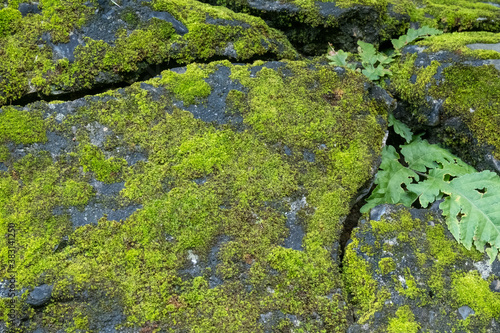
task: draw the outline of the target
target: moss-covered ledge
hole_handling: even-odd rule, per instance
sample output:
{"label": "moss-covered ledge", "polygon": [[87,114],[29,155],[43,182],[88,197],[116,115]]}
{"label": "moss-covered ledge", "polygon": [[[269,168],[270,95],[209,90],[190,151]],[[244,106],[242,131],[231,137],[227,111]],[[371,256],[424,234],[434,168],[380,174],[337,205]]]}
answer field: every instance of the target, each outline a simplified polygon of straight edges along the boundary
{"label": "moss-covered ledge", "polygon": [[493,0],[488,3],[477,0],[460,0],[451,2],[446,0],[432,0],[422,3],[417,1],[399,0],[340,0],[336,1],[328,0],[319,1],[313,0],[293,0],[282,2],[263,0],[250,1],[246,0],[202,0],[211,4],[225,6],[233,10],[264,18],[271,26],[284,32],[295,47],[301,52],[311,55],[319,55],[325,53],[329,42],[339,49],[355,51],[357,47],[357,39],[374,44],[379,44],[404,34],[410,25],[427,26],[438,28],[446,32],[461,31],[479,31],[500,32],[500,8],[494,4],[500,4],[499,0]]}
{"label": "moss-covered ledge", "polygon": [[[121,89],[71,102],[36,103],[24,108],[8,106],[1,109],[0,115],[11,126],[0,128],[1,157],[0,170],[0,229],[4,235],[12,222],[17,230],[15,268],[18,318],[27,318],[18,331],[28,332],[38,328],[73,332],[119,327],[121,331],[153,330],[208,332],[261,332],[272,330],[345,331],[348,311],[338,265],[338,239],[344,220],[360,188],[374,175],[386,131],[386,118],[390,105],[383,103],[384,92],[370,85],[362,75],[315,63],[297,62],[257,62],[252,65],[231,65],[228,61],[164,71],[162,76]],[[50,297],[33,306],[34,288],[46,290],[52,287]],[[0,240],[3,264],[8,262],[8,246],[6,237]],[[7,320],[9,298],[0,298],[2,319]],[[3,281],[8,277],[4,264],[0,273]],[[33,125],[26,131],[25,121]]]}
{"label": "moss-covered ledge", "polygon": [[390,67],[393,73],[388,88],[400,102],[395,115],[413,128],[415,132],[426,131],[429,135],[431,141],[440,142],[478,169],[489,169],[500,173],[500,141],[498,136],[500,105],[500,53],[491,48],[487,50],[469,48],[467,45],[484,43],[493,45],[500,42],[500,34],[481,32],[464,32],[430,37],[414,46],[409,46],[404,49],[404,55],[399,62]]}
{"label": "moss-covered ledge", "polygon": [[107,1],[87,1],[81,0],[68,2],[56,0],[30,4],[19,1],[9,1],[8,6],[0,11],[0,105],[8,104],[25,96],[68,94],[126,82],[130,84],[148,75],[157,76],[162,68],[176,64],[185,64],[195,61],[210,61],[216,59],[228,59],[242,61],[258,58],[278,60],[284,58],[295,59],[298,55],[282,33],[268,27],[262,19],[243,14],[237,14],[226,8],[215,7],[192,0],[160,0],[143,3],[127,0],[117,2]]}
{"label": "moss-covered ledge", "polygon": [[354,230],[352,241],[347,247],[344,265],[344,276],[347,291],[351,293],[358,320],[350,329],[354,331],[364,328],[372,332],[462,332],[486,332],[494,330],[498,325],[498,317],[500,313],[500,295],[496,286],[499,281],[500,265],[497,261],[489,266],[487,256],[474,250],[468,251],[453,239],[437,209],[408,209],[402,206],[380,205],[371,210],[370,217],[364,216],[358,228]]}

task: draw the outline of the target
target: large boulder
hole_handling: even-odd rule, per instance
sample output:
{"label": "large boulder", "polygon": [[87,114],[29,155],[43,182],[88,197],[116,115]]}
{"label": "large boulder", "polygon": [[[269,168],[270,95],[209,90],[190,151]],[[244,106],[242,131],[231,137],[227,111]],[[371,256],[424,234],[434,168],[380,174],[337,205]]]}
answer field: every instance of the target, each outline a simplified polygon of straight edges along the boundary
{"label": "large boulder", "polygon": [[[297,62],[257,62],[252,65],[233,65],[226,61],[165,70],[161,76],[117,90],[68,102],[38,102],[25,107],[5,106],[0,110],[0,203],[0,217],[6,225],[15,224],[17,255],[15,262],[17,288],[52,285],[50,302],[34,308],[21,297],[17,314],[24,331],[90,330],[110,331],[120,323],[135,332],[162,329],[178,331],[269,332],[280,330],[345,331],[349,312],[339,271],[339,240],[344,221],[360,192],[366,189],[380,163],[379,156],[387,135],[387,115],[395,103],[386,92],[368,82],[362,75],[315,63]],[[5,317],[9,298],[1,298],[1,308]],[[0,238],[2,248],[7,248],[7,238]]]}
{"label": "large boulder", "polygon": [[355,51],[357,47],[356,41],[361,40],[369,43],[378,44],[403,34],[409,26],[421,26],[425,25],[441,29],[447,32],[454,31],[480,30],[496,32],[500,31],[500,3],[496,0],[489,2],[484,2],[461,0],[452,2],[441,0],[426,1],[424,5],[416,1],[407,1],[393,0],[383,1],[361,0],[322,1],[310,0],[292,0],[283,2],[268,0],[203,0],[211,4],[226,6],[236,11],[248,13],[262,18],[271,26],[284,32],[295,47],[301,52],[311,55],[318,55],[326,52],[328,43],[332,43],[335,48],[351,51]]}
{"label": "large boulder", "polygon": [[398,100],[398,108],[395,112],[395,116],[406,123],[417,133],[421,131],[425,132],[431,142],[439,142],[470,164],[480,170],[489,169],[500,173],[500,139],[498,132],[500,125],[500,34],[496,33],[475,32],[473,33],[458,33],[435,36],[411,46],[404,47],[401,61],[392,66],[393,76],[390,81],[388,88]]}
{"label": "large boulder", "polygon": [[344,275],[346,283],[346,291],[350,293],[354,304],[356,323],[350,326],[347,332],[353,333],[370,332],[401,332],[414,333],[423,331],[430,332],[497,332],[500,327],[499,317],[500,313],[500,263],[496,260],[491,266],[487,256],[473,249],[469,251],[454,239],[441,216],[441,212],[435,204],[432,209],[408,209],[402,206],[380,205],[371,210],[369,218],[365,217],[361,220],[359,228],[354,229],[351,243],[347,247],[344,262]]}
{"label": "large boulder", "polygon": [[277,60],[284,58],[293,59],[297,57],[296,52],[282,33],[267,26],[262,19],[243,14],[237,14],[226,8],[214,7],[192,0],[160,0],[152,2],[143,2],[128,0],[118,2],[109,0],[93,1],[78,0],[73,2],[45,1],[35,4],[20,4],[19,9],[8,7],[0,11],[0,24],[7,24],[8,29],[0,28],[0,105],[8,104],[23,97],[22,104],[32,100],[38,95],[47,96],[66,94],[64,98],[76,98],[70,93],[80,93],[75,97],[80,97],[96,88],[128,84],[138,80],[157,75],[165,68],[197,61],[228,59],[236,61],[249,61],[255,58]]}

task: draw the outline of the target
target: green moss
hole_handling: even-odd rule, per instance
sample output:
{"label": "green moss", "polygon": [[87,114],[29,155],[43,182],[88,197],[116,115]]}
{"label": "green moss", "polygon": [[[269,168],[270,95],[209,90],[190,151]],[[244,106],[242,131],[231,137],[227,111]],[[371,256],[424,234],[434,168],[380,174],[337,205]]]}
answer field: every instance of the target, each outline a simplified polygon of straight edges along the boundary
{"label": "green moss", "polygon": [[353,241],[348,246],[345,253],[344,262],[344,271],[343,275],[345,283],[346,293],[352,293],[354,305],[358,308],[357,312],[360,317],[358,321],[362,323],[366,322],[374,313],[382,308],[384,301],[390,297],[388,291],[379,287],[377,282],[372,278],[372,271],[369,263],[358,256],[356,249],[359,243],[359,239],[355,238],[356,233],[354,233]]}
{"label": "green moss", "polygon": [[463,65],[457,65],[446,68],[443,72],[446,82],[438,87],[433,87],[431,94],[441,97],[446,98],[444,105],[446,112],[451,116],[459,116],[467,125],[471,130],[476,138],[482,143],[490,144],[495,147],[494,154],[495,158],[500,158],[500,138],[496,135],[498,127],[500,124],[499,112],[500,108],[500,72],[493,66],[482,66],[478,67]]}
{"label": "green moss", "polygon": [[500,296],[494,292],[490,290],[488,281],[481,278],[481,277],[477,271],[471,271],[466,273],[458,273],[453,276],[452,283],[453,291],[452,296],[454,301],[458,307],[466,305],[472,308],[475,312],[474,316],[479,318],[483,322],[487,323],[493,318],[497,318],[500,313]]}
{"label": "green moss", "polygon": [[83,167],[83,172],[93,171],[97,180],[107,183],[112,183],[118,181],[120,178],[124,167],[126,167],[127,163],[124,159],[112,157],[108,159],[105,158],[104,153],[95,146],[87,144],[85,145],[81,145],[80,150],[80,163]]}
{"label": "green moss", "polygon": [[419,324],[415,322],[414,314],[413,313],[408,305],[406,305],[399,308],[396,312],[396,318],[389,319],[389,324],[387,329],[388,333],[417,333],[420,328]]}
{"label": "green moss", "polygon": [[[54,304],[36,314],[48,323],[64,323],[59,329],[84,330],[93,322],[87,307],[75,295],[86,290],[98,289],[122,305],[130,325],[147,326],[147,322],[173,325],[172,329],[205,332],[258,332],[263,330],[259,321],[261,314],[277,310],[310,318],[315,311],[322,320],[306,319],[301,329],[312,331],[344,331],[347,325],[344,297],[336,291],[342,286],[336,262],[330,257],[342,225],[341,219],[349,210],[351,201],[362,183],[370,177],[371,168],[367,163],[377,158],[385,128],[376,121],[383,123],[385,110],[369,98],[363,86],[366,82],[360,74],[339,77],[328,68],[308,69],[308,63],[289,63],[275,76],[268,68],[258,69],[255,78],[248,75],[250,66],[233,66],[226,63],[190,66],[184,74],[167,75],[147,82],[168,91],[155,100],[139,84],[87,99],[85,105],[56,124],[53,113],[45,122],[50,130],[78,142],[72,152],[54,161],[48,152],[40,152],[12,162],[9,173],[0,174],[0,232],[6,232],[6,226],[13,221],[22,227],[18,241],[22,263],[16,267],[20,287],[48,283],[54,284]],[[238,130],[229,125],[208,124],[173,106],[173,97],[188,101],[204,96],[203,88],[192,91],[175,90],[177,84],[204,86],[204,79],[220,65],[230,66],[234,77],[246,86],[243,91],[230,93],[228,112],[241,112],[244,125]],[[82,206],[93,197],[89,171],[99,180],[107,182],[122,180],[126,185],[116,200],[139,203],[143,206],[123,222],[111,221],[104,217],[96,223],[74,229],[68,215],[53,216],[55,207]],[[289,203],[299,194],[306,196],[307,205],[299,212],[306,234],[302,242],[303,252],[280,247],[288,232],[285,213],[291,209]],[[201,270],[201,276],[192,278],[181,273],[191,268],[194,257],[199,265],[207,261],[210,251],[223,234],[231,239],[219,251],[220,264],[214,269]],[[97,123],[110,129],[114,141],[107,142],[105,151],[91,144],[86,125]],[[149,159],[128,167],[122,158],[110,156],[116,146],[133,152],[140,147]],[[383,289],[367,308],[376,310],[388,296]],[[213,273],[224,278],[224,283],[210,289],[208,285]],[[304,161],[305,148],[315,153],[315,162]],[[69,236],[68,246],[54,250],[64,236]],[[284,144],[293,149],[292,157],[283,153]],[[367,294],[378,287],[369,281]],[[6,259],[5,238],[0,245]],[[290,111],[297,118],[290,124]],[[43,102],[38,108],[50,111]],[[275,94],[271,100],[266,87]],[[319,117],[324,122],[310,124]]]}
{"label": "green moss", "polygon": [[388,274],[394,271],[396,267],[395,264],[394,260],[391,258],[382,258],[379,262],[379,268],[383,275],[384,274]]}
{"label": "green moss", "polygon": [[175,96],[183,101],[185,106],[195,103],[196,99],[207,97],[211,91],[210,85],[202,79],[209,77],[210,72],[204,71],[196,65],[192,64],[187,66],[185,73],[179,74],[172,71],[166,71],[162,72],[162,77],[159,82],[160,84],[164,85],[173,92]]}
{"label": "green moss", "polygon": [[[70,64],[67,59],[54,61],[51,47],[39,42],[43,33],[50,33],[52,43],[68,43],[70,32],[82,26],[96,10],[94,4],[84,0],[73,1],[68,5],[66,1],[52,0],[40,1],[41,14],[26,16],[19,20],[19,24],[11,24],[13,34],[0,39],[0,75],[5,79],[0,81],[0,106],[30,93],[37,92],[47,95],[52,94],[56,91],[77,91],[94,87],[97,76],[105,75],[116,81],[129,81],[137,80],[138,76],[135,72],[144,72],[146,66],[175,60],[179,63],[189,63],[195,60],[207,60],[226,51],[235,50],[237,59],[247,59],[268,53],[272,53],[282,57],[294,58],[298,55],[282,33],[267,26],[263,20],[242,14],[237,14],[225,8],[217,8],[195,1],[157,1],[153,4],[145,4],[157,10],[172,12],[190,31],[183,36],[177,35],[171,23],[155,18],[141,23],[134,10],[126,9],[121,12],[121,17],[132,32],[123,29],[117,32],[114,45],[86,38],[84,46],[78,46],[74,51],[75,61]],[[241,22],[238,26],[225,25],[226,20]],[[207,17],[220,21],[220,25],[207,23]],[[13,12],[12,8],[5,8],[2,13]]]}
{"label": "green moss", "polygon": [[[409,103],[412,109],[410,110],[418,117],[417,112],[422,105],[426,105],[425,97],[426,97],[428,86],[435,83],[435,79],[433,77],[437,72],[440,63],[436,61],[432,61],[430,66],[420,68],[416,68],[414,64],[417,54],[413,54],[408,56],[398,63],[392,65],[390,69],[393,73],[393,75],[389,89],[393,90],[400,98]],[[416,77],[416,82],[412,84],[410,80],[414,74]]]}
{"label": "green moss", "polygon": [[426,52],[435,52],[443,50],[450,51],[463,55],[483,59],[500,59],[500,53],[493,50],[473,50],[465,45],[479,43],[492,44],[500,42],[500,33],[485,32],[481,31],[482,32],[456,32],[449,34],[436,35],[417,42],[417,45],[427,46]]}
{"label": "green moss", "polygon": [[10,153],[8,148],[4,145],[0,145],[0,162],[5,162],[9,159]]}
{"label": "green moss", "polygon": [[18,144],[28,144],[38,142],[44,142],[47,140],[46,135],[46,128],[41,113],[35,111],[31,112],[19,110],[13,107],[4,107],[0,113],[0,142],[12,141]]}
{"label": "green moss", "polygon": [[0,38],[15,31],[22,17],[21,13],[17,10],[12,8],[7,7],[0,10]]}

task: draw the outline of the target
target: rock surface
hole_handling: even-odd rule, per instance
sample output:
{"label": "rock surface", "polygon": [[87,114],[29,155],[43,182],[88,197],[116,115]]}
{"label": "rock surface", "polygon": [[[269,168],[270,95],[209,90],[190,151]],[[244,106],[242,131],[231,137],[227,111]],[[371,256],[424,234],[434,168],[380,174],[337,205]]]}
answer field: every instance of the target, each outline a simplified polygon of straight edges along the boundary
{"label": "rock surface", "polygon": [[296,52],[282,33],[267,26],[262,19],[232,12],[228,9],[213,7],[194,1],[161,0],[150,2],[125,0],[118,3],[106,0],[91,1],[77,0],[68,6],[58,1],[40,3],[36,13],[29,13],[20,7],[25,15],[14,9],[13,13],[19,13],[7,35],[0,39],[0,106],[27,96],[41,95],[50,96],[86,91],[114,84],[131,83],[145,77],[158,75],[171,62],[184,64],[194,61],[207,61],[221,58],[235,60],[267,59],[296,58]]}
{"label": "rock surface", "polygon": [[[398,107],[394,114],[399,119],[410,125],[414,132],[427,131],[431,142],[441,142],[453,152],[479,170],[489,169],[500,174],[500,143],[498,132],[500,125],[500,53],[496,51],[494,41],[500,41],[500,34],[468,33],[436,36],[425,41],[405,48],[400,62],[392,67],[394,75],[388,87],[399,100]],[[469,41],[481,41],[481,39],[494,47],[477,47],[480,43],[469,44]],[[468,45],[476,45],[473,49]]]}
{"label": "rock surface", "polygon": [[[233,65],[226,61],[204,65],[192,65],[162,72],[162,76],[124,88],[70,102],[39,102],[22,107],[5,106],[0,110],[1,139],[7,149],[2,160],[8,171],[2,172],[2,218],[27,232],[18,232],[16,240],[22,260],[17,267],[17,280],[25,287],[41,282],[53,286],[51,299],[41,297],[35,305],[32,291],[26,303],[42,308],[17,310],[25,327],[49,330],[96,329],[110,325],[130,323],[135,331],[172,328],[178,331],[199,329],[203,331],[220,330],[258,332],[282,328],[346,329],[348,310],[338,269],[338,245],[343,222],[358,194],[374,174],[380,162],[379,154],[386,137],[386,114],[396,105],[387,93],[368,82],[362,75],[316,63],[296,62],[258,62],[252,65]],[[112,303],[110,310],[95,311],[100,298],[91,295],[97,289]],[[26,263],[31,261],[37,268],[27,268]],[[56,320],[65,315],[69,320]]]}
{"label": "rock surface", "polygon": [[346,286],[357,305],[356,312],[357,323],[349,327],[348,332],[496,332],[500,326],[498,319],[500,314],[500,294],[489,287],[500,275],[500,265],[497,260],[490,266],[487,256],[474,250],[468,251],[453,239],[435,204],[433,209],[408,209],[401,206],[381,205],[373,209],[369,220],[363,219],[353,233],[352,242],[348,245],[345,260]]}
{"label": "rock surface", "polygon": [[[340,0],[335,2],[240,0],[207,0],[208,4],[192,0],[42,0],[38,2],[8,0],[0,8],[0,218],[2,264],[0,268],[0,332],[253,332],[498,332],[500,328],[500,263],[461,246],[449,234],[436,202],[429,210],[381,205],[362,216],[359,209],[377,182],[376,176],[385,144],[396,147],[404,141],[387,124],[391,113],[433,143],[440,143],[480,170],[488,169],[500,172],[500,49],[500,1],[430,0],[423,5],[413,1]],[[382,82],[371,82],[360,72],[368,63],[351,54],[346,60],[356,62],[358,71],[328,65],[325,56],[328,45],[356,52],[358,41],[370,42],[386,53],[391,39],[424,25],[442,29],[445,33],[406,46],[389,68],[393,76]],[[475,191],[481,196],[490,193],[486,188]]]}

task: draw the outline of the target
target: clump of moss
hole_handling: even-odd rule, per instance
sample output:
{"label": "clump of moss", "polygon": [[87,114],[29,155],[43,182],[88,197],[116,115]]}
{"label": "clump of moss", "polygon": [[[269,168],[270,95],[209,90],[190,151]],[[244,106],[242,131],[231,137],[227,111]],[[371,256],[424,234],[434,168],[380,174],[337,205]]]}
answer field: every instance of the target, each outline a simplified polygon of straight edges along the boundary
{"label": "clump of moss", "polygon": [[420,329],[420,325],[415,322],[414,314],[413,313],[408,305],[406,305],[399,308],[396,312],[396,318],[389,319],[389,324],[387,330],[390,333],[416,333]]}
{"label": "clump of moss", "polygon": [[496,135],[498,127],[500,124],[499,112],[500,100],[500,73],[493,65],[476,67],[467,65],[454,65],[443,70],[443,74],[445,78],[445,83],[431,89],[431,94],[437,96],[446,98],[444,105],[446,112],[449,116],[459,116],[467,125],[480,142],[489,144],[495,147],[493,154],[496,158],[500,158],[500,138]]}
{"label": "clump of moss", "polygon": [[0,10],[0,37],[4,37],[6,35],[14,32],[18,24],[22,17],[21,13],[17,10],[12,8],[7,7]]}
{"label": "clump of moss", "polygon": [[211,91],[210,85],[202,79],[209,77],[210,71],[205,71],[203,70],[195,64],[192,64],[187,66],[185,73],[179,74],[172,71],[166,71],[162,72],[162,79],[157,83],[167,86],[167,88],[173,92],[175,96],[183,101],[185,106],[194,103],[196,98],[200,98],[207,97]]}
{"label": "clump of moss", "polygon": [[395,263],[393,259],[391,258],[382,258],[379,262],[379,267],[382,274],[388,274],[395,270]]}
{"label": "clump of moss", "polygon": [[46,126],[43,120],[42,115],[40,112],[33,111],[31,112],[19,110],[13,107],[4,107],[0,113],[0,142],[12,141],[12,142],[17,143],[28,144],[38,142],[44,142],[47,140],[46,135]]}
{"label": "clump of moss", "polygon": [[85,144],[80,148],[80,162],[83,167],[83,172],[93,171],[97,180],[107,183],[113,183],[120,179],[124,167],[126,167],[127,163],[124,159],[112,157],[106,159],[103,152],[96,146]]}
{"label": "clump of moss", "polygon": [[416,44],[422,46],[427,46],[425,52],[435,52],[443,50],[454,52],[461,55],[484,59],[500,59],[500,53],[493,50],[473,50],[465,45],[479,43],[492,44],[500,42],[500,34],[498,33],[479,31],[481,32],[456,32],[449,34],[436,35],[417,42]]}
{"label": "clump of moss", "polygon": [[477,271],[470,271],[458,273],[453,276],[452,285],[453,290],[452,297],[457,307],[466,305],[472,308],[475,312],[474,316],[478,316],[482,321],[487,322],[494,318],[498,317],[500,313],[500,296],[489,288],[490,283],[488,281],[483,279]]}

